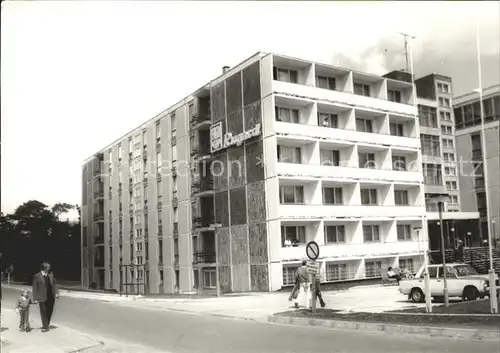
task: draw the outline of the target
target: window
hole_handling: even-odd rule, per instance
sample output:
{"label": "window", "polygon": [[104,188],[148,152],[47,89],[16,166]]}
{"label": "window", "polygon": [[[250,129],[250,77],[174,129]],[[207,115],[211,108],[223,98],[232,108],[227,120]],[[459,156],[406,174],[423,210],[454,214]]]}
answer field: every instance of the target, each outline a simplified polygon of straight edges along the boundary
{"label": "window", "polygon": [[451,113],[449,112],[445,112],[441,111],[440,114],[440,119],[443,120],[447,121],[451,121]]}
{"label": "window", "polygon": [[378,204],[377,197],[377,189],[361,189],[361,201],[362,205],[376,205]]}
{"label": "window", "polygon": [[140,144],[141,142],[141,136],[140,134],[136,134],[134,137],[134,144]]}
{"label": "window", "polygon": [[431,278],[437,278],[438,276],[438,267],[428,267],[428,271],[430,279]]}
{"label": "window", "polygon": [[398,241],[411,241],[411,226],[407,224],[398,224],[397,227],[397,235]]}
{"label": "window", "polygon": [[370,97],[370,86],[366,84],[358,83],[354,83],[354,94]]}
{"label": "window", "polygon": [[295,283],[295,274],[298,268],[298,267],[287,266],[283,266],[283,284],[284,286],[289,285],[294,285]]}
{"label": "window", "polygon": [[450,181],[446,182],[446,189],[449,190],[456,190],[457,188],[457,183],[454,181]]}
{"label": "window", "polygon": [[449,148],[453,148],[454,146],[454,141],[453,139],[449,139],[443,138],[445,139],[442,139],[443,146]]}
{"label": "window", "polygon": [[298,83],[298,72],[295,70],[286,69],[274,67],[273,70],[273,79],[275,80],[292,83]]}
{"label": "window", "polygon": [[365,262],[365,274],[366,278],[380,277],[381,275],[382,262],[380,261],[367,261],[369,262]]}
{"label": "window", "polygon": [[406,157],[402,156],[392,156],[392,164],[393,170],[400,171],[406,171]]}
{"label": "window", "polygon": [[420,140],[421,140],[421,144],[422,154],[432,156],[441,156],[440,141],[439,136],[430,135],[422,134]]}
{"label": "window", "polygon": [[374,153],[359,153],[358,158],[359,156],[359,168],[363,168],[374,169],[376,168],[375,155]]}
{"label": "window", "polygon": [[326,244],[339,243],[345,243],[345,228],[344,224],[339,226],[324,226],[325,242]]}
{"label": "window", "polygon": [[301,164],[302,161],[301,156],[301,148],[299,147],[292,147],[282,146],[278,145],[277,148],[278,157],[278,161],[284,163],[288,163]]}
{"label": "window", "polygon": [[159,152],[157,152],[156,160],[157,164],[157,166],[158,172],[161,168],[162,164],[162,155],[160,150]]}
{"label": "window", "polygon": [[441,97],[439,97],[439,106],[441,107],[445,107],[449,108],[450,106],[450,99]]}
{"label": "window", "polygon": [[336,82],[335,78],[331,77],[317,76],[316,79],[316,87],[322,88],[324,89],[335,90],[336,88]]}
{"label": "window", "polygon": [[450,203],[453,204],[458,204],[458,196],[454,195],[451,195],[450,198]]}
{"label": "window", "polygon": [[122,147],[120,143],[118,146],[118,160],[121,161],[122,157]]}
{"label": "window", "polygon": [[454,167],[445,167],[445,175],[452,176],[456,176],[456,168]]}
{"label": "window", "polygon": [[280,189],[280,203],[285,204],[299,204],[304,203],[304,193],[303,186],[281,186]]}
{"label": "window", "polygon": [[420,126],[427,127],[437,128],[438,124],[436,112],[437,112],[436,108],[422,105],[418,105],[418,111]]}
{"label": "window", "polygon": [[442,185],[442,178],[441,165],[437,164],[423,164],[424,182],[425,184],[430,185]]}
{"label": "window", "polygon": [[208,289],[211,288],[216,288],[216,269],[212,268],[207,268],[203,269],[203,286]]}
{"label": "window", "polygon": [[318,112],[317,114],[318,120],[318,125],[323,127],[334,128],[338,128],[338,117],[336,114],[322,113]]}
{"label": "window", "polygon": [[145,150],[146,149],[147,141],[147,131],[145,130],[143,130],[142,135],[142,139]]}
{"label": "window", "polygon": [[395,190],[394,192],[395,200],[395,204],[398,205],[409,205],[409,201],[408,192],[407,190]]}
{"label": "window", "polygon": [[141,153],[141,149],[140,148],[136,148],[135,150],[134,148],[134,152],[133,157],[135,158],[140,157]]}
{"label": "window", "polygon": [[[486,120],[490,117],[492,117],[495,115],[494,104],[493,105],[494,101],[493,98],[483,99],[483,107],[485,120]],[[497,114],[498,115],[500,115],[500,107],[498,107]],[[500,98],[498,97],[494,97],[498,99]]]}
{"label": "window", "polygon": [[142,251],[143,249],[143,244],[139,242],[139,243],[136,244],[136,251]]}
{"label": "window", "polygon": [[282,247],[283,246],[284,246],[288,243],[293,245],[304,244],[306,243],[305,228],[304,226],[281,226]]}
{"label": "window", "polygon": [[395,123],[390,123],[390,134],[394,136],[404,136],[404,126],[403,124]]}
{"label": "window", "polygon": [[450,93],[449,90],[449,85],[444,83],[439,83],[437,84],[438,88],[438,91],[441,93]]}
{"label": "window", "polygon": [[341,264],[327,263],[326,266],[326,281],[330,282],[333,281],[338,281],[345,280],[349,279],[348,272],[347,264]]}
{"label": "window", "polygon": [[133,147],[132,138],[129,138],[128,143],[128,152],[131,153],[132,153],[133,149]]}
{"label": "window", "polygon": [[455,157],[454,153],[444,153],[443,155],[445,163],[446,162],[453,162],[455,161]]}
{"label": "window", "polygon": [[477,134],[479,135],[472,135],[471,138],[472,156],[473,160],[480,161],[482,160],[482,150],[481,139],[481,135]]}
{"label": "window", "polygon": [[320,150],[320,161],[321,165],[326,166],[339,166],[340,164],[340,152],[335,150]]}
{"label": "window", "polygon": [[451,126],[441,125],[441,130],[442,134],[451,135],[452,135],[453,131],[452,133],[452,128]]}
{"label": "window", "polygon": [[342,188],[340,187],[335,188],[331,187],[324,187],[323,190],[323,203],[326,204],[331,204],[342,205],[343,203],[343,197]]}
{"label": "window", "polygon": [[275,113],[277,122],[278,121],[293,123],[298,124],[299,122],[299,110],[297,109],[287,108],[275,107]]}
{"label": "window", "polygon": [[415,269],[413,259],[409,258],[411,259],[399,259],[399,268],[402,270],[406,270],[410,272],[411,273],[415,272]]}
{"label": "window", "polygon": [[368,119],[364,119],[356,118],[356,130],[360,132],[362,132],[373,133],[372,122],[372,121]]}
{"label": "window", "polygon": [[397,90],[388,90],[388,100],[394,102],[401,103],[402,99],[401,98],[402,96],[401,91]]}
{"label": "window", "polygon": [[171,116],[171,138],[177,137],[176,136],[176,128],[177,126],[176,121],[176,117],[175,113],[172,113]]}
{"label": "window", "polygon": [[161,126],[160,121],[157,121],[155,127],[155,133],[157,141],[160,141],[161,139]]}
{"label": "window", "polygon": [[177,145],[173,145],[172,148],[172,162],[178,161],[177,160]]}
{"label": "window", "polygon": [[191,120],[195,114],[194,106],[194,102],[190,102],[188,105],[188,115]]}

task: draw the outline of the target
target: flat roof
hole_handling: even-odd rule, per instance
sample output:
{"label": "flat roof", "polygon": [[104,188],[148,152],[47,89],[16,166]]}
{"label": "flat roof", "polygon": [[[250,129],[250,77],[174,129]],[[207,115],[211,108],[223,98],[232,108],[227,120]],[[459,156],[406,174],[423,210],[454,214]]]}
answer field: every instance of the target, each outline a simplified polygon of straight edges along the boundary
{"label": "flat roof", "polygon": [[[469,103],[474,101],[479,100],[479,92],[478,92],[472,91],[474,92],[467,93],[453,98],[453,105],[456,106]],[[500,94],[500,84],[496,84],[485,88],[483,88],[483,98],[489,97],[489,96],[497,94]]]}

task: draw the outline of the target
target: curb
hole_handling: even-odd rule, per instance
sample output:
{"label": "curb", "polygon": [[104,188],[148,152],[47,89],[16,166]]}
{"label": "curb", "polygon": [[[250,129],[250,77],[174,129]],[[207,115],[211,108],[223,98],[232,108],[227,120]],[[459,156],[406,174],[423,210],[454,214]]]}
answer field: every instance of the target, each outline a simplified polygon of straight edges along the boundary
{"label": "curb", "polygon": [[446,328],[389,324],[387,324],[340,321],[336,320],[325,320],[319,319],[301,318],[289,316],[268,316],[268,322],[274,323],[304,326],[320,327],[327,328],[353,330],[360,330],[384,332],[388,334],[403,334],[428,335],[434,337],[459,338],[477,340],[500,340],[500,330],[482,330],[468,329]]}

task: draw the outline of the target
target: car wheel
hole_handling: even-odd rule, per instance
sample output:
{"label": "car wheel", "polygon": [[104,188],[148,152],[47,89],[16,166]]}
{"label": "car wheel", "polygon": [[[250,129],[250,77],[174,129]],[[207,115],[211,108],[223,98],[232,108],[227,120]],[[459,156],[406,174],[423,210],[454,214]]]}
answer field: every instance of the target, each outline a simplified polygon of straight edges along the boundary
{"label": "car wheel", "polygon": [[463,300],[466,301],[472,301],[476,300],[479,296],[479,292],[477,288],[472,286],[469,286],[465,288],[463,294]]}
{"label": "car wheel", "polygon": [[413,302],[418,303],[423,302],[424,300],[424,294],[420,288],[413,288],[411,291],[410,295]]}

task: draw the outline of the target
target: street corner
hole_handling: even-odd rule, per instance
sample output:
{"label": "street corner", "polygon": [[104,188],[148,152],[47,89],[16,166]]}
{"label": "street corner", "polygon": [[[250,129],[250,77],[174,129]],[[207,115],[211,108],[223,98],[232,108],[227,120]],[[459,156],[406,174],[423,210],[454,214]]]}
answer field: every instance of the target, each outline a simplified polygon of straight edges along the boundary
{"label": "street corner", "polygon": [[19,317],[13,309],[2,309],[1,331],[2,347],[2,353],[35,353],[44,352],[57,353],[81,351],[94,347],[103,346],[101,342],[88,335],[69,328],[57,325],[53,325],[48,332],[42,332],[40,328],[41,324],[31,313],[30,324],[31,328],[30,332],[23,332],[19,330]]}

